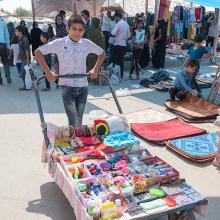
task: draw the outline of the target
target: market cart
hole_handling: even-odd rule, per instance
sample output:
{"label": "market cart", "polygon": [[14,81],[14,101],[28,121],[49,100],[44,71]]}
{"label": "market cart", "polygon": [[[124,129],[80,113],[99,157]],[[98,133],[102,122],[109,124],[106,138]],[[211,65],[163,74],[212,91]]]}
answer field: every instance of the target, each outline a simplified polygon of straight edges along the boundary
{"label": "market cart", "polygon": [[[60,188],[73,208],[76,216],[77,220],[98,219],[112,219],[111,213],[117,214],[117,219],[152,219],[168,215],[170,220],[179,219],[191,219],[193,210],[202,215],[205,214],[207,206],[207,200],[197,192],[183,180],[179,178],[179,173],[167,163],[156,156],[152,156],[147,150],[132,151],[132,149],[122,148],[127,150],[125,152],[109,154],[99,151],[102,157],[99,161],[89,157],[89,161],[78,163],[76,160],[73,165],[73,158],[81,159],[93,155],[89,151],[76,154],[57,155],[55,158],[53,153],[55,148],[50,141],[48,136],[47,125],[45,121],[38,87],[39,82],[46,77],[41,75],[35,82],[35,94],[45,143],[44,145],[47,151],[51,151],[47,158],[48,166],[50,175]],[[106,200],[117,196],[117,200],[125,202],[118,206],[113,205],[115,209],[108,209],[108,212],[104,212],[104,206],[105,202],[102,196],[100,208],[102,207],[102,211],[99,210],[99,217],[92,212],[97,212],[95,205],[91,205],[90,198],[85,197],[86,192],[92,199],[100,197],[101,194],[106,196]],[[118,173],[123,172],[121,167],[115,172],[101,168],[103,164],[110,163],[113,159],[116,160],[116,156],[126,161],[123,170],[128,175]],[[120,104],[109,80],[105,75],[100,76],[105,77],[107,81],[118,110],[121,115],[123,113]],[[80,184],[84,186],[98,187],[98,193],[94,195],[95,189],[90,189],[85,192],[78,189]],[[85,179],[78,179],[80,165],[85,168]],[[166,167],[170,171],[168,175],[159,176],[159,169],[162,173],[162,167]],[[100,172],[95,176],[90,169],[95,163]],[[66,78],[85,77],[85,75],[68,75],[64,76],[58,76],[58,78]],[[156,197],[150,194],[153,190],[157,192],[162,190],[164,195]],[[104,176],[110,178],[108,188],[106,188],[107,184],[102,183]],[[153,172],[158,171],[149,178],[149,166]],[[139,193],[149,197],[142,199],[139,198]],[[145,179],[141,182],[145,186],[141,188],[140,177]],[[179,188],[179,192],[171,193],[169,192]],[[153,207],[149,208],[149,205],[153,206],[157,205],[156,209]],[[116,168],[116,163],[110,169]],[[107,203],[112,205],[112,199]],[[139,178],[138,183],[133,180]],[[174,205],[169,203],[175,202]],[[121,185],[120,181],[124,182]]]}

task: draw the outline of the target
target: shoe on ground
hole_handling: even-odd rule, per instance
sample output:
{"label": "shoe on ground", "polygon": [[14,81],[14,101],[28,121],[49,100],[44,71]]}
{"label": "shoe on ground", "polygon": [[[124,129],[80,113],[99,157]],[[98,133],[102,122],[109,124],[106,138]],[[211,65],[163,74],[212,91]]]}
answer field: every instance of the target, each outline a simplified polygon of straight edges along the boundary
{"label": "shoe on ground", "polygon": [[135,80],[140,80],[140,77],[138,76],[137,75]]}
{"label": "shoe on ground", "polygon": [[10,84],[12,83],[12,81],[10,77],[7,77],[7,83]]}
{"label": "shoe on ground", "polygon": [[28,89],[24,87],[20,88],[19,87],[19,91],[30,91],[32,89]]}
{"label": "shoe on ground", "polygon": [[48,91],[52,91],[48,88],[45,88],[41,90],[47,92]]}

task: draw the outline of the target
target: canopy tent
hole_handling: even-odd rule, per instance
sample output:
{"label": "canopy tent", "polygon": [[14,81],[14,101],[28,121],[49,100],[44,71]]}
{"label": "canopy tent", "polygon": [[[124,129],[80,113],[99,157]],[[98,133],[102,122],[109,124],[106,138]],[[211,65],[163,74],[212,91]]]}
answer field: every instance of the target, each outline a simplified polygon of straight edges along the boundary
{"label": "canopy tent", "polygon": [[192,3],[206,6],[220,9],[220,0],[185,0]]}
{"label": "canopy tent", "polygon": [[104,10],[111,10],[112,11],[116,10],[123,11],[122,7],[123,8],[120,4],[119,4],[115,2],[117,1],[113,0],[105,0],[103,5],[102,8]]}
{"label": "canopy tent", "polygon": [[32,0],[32,9],[35,15],[38,16],[44,16],[50,14],[51,12],[58,11],[61,9],[72,11],[77,11],[75,12],[79,13],[83,10],[86,9],[91,12],[92,12],[91,15],[98,14],[104,2],[104,0]]}

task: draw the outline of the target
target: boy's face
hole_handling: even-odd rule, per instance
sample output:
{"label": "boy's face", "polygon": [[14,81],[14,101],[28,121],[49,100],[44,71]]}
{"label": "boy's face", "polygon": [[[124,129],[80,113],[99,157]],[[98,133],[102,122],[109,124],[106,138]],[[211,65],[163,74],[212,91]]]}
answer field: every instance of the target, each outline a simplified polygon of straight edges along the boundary
{"label": "boy's face", "polygon": [[82,24],[78,23],[77,24],[73,24],[69,27],[67,27],[67,30],[71,39],[74,41],[79,41],[83,36],[85,32],[85,29]]}
{"label": "boy's face", "polygon": [[187,72],[190,74],[194,74],[196,72],[197,68],[198,67],[194,67],[188,66],[187,68]]}
{"label": "boy's face", "polygon": [[46,38],[44,38],[41,34],[40,39],[42,43],[46,43]]}
{"label": "boy's face", "polygon": [[15,34],[17,38],[18,36],[18,38],[22,36],[22,32],[19,32],[16,28]]}
{"label": "boy's face", "polygon": [[137,24],[137,28],[140,29],[143,27],[143,22],[141,22]]}
{"label": "boy's face", "polygon": [[201,42],[196,42],[194,43],[196,47],[200,47],[201,46]]}

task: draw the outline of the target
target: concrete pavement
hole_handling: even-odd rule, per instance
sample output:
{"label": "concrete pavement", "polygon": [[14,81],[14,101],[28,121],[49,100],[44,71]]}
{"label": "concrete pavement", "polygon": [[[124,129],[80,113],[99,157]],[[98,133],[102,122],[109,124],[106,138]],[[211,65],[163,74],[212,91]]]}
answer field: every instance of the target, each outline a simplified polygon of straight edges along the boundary
{"label": "concrete pavement", "polygon": [[[52,181],[47,171],[47,167],[40,163],[41,152],[42,136],[37,108],[33,91],[27,92],[19,92],[18,89],[21,82],[17,77],[15,69],[13,67],[12,76],[13,84],[0,86],[0,123],[1,153],[0,162],[1,166],[0,170],[1,174],[0,189],[0,219],[5,220],[71,220],[75,219],[73,210],[59,188]],[[203,195],[209,199],[208,214],[205,219],[212,220],[219,220],[220,198],[220,172],[210,164],[200,165],[196,165],[185,160],[168,151],[164,148],[146,143],[141,141],[142,145],[148,148],[151,153],[159,156],[180,171],[182,177]],[[123,111],[127,113],[150,108],[164,112],[163,102],[169,97],[166,93],[160,93],[150,89],[141,87],[142,88],[132,90],[132,95],[119,98]],[[90,85],[89,99],[86,108],[85,123],[89,123],[88,114],[91,110],[98,109],[103,109],[112,114],[118,113],[110,93],[107,86],[98,86]],[[64,126],[67,122],[59,90],[54,89],[50,92],[41,93],[43,108],[45,112],[46,121],[53,122]],[[202,127],[210,131],[215,131],[216,127],[211,124],[198,124],[197,126]],[[131,82],[125,79],[122,84],[118,87],[131,89]],[[207,72],[215,71],[215,67],[209,66],[202,67],[202,72]],[[36,73],[40,74],[39,67],[34,67]],[[152,72],[148,71],[140,77],[145,77]],[[170,68],[174,75],[177,68]],[[204,94],[207,94],[208,90],[204,90]],[[44,81],[41,86],[43,89]]]}

